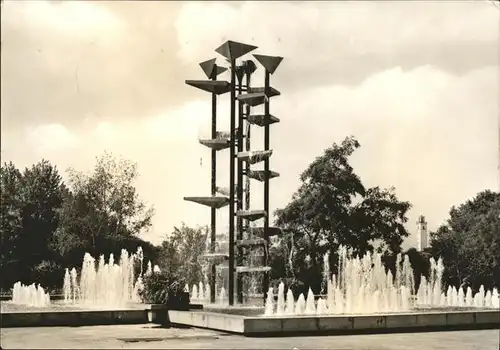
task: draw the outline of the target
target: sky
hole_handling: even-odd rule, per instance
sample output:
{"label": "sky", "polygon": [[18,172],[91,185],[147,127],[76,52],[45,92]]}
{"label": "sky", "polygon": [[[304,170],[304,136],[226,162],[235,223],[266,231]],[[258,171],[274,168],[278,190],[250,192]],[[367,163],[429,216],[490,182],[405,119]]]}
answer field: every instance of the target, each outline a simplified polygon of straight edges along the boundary
{"label": "sky", "polygon": [[[253,2],[209,2],[3,1],[1,15],[1,162],[13,160],[22,169],[45,157],[64,173],[68,167],[90,172],[97,157],[106,151],[138,163],[137,189],[142,199],[156,210],[153,225],[142,237],[157,244],[177,224],[200,225],[209,224],[210,209],[183,200],[183,196],[201,196],[210,194],[210,151],[196,141],[210,132],[210,95],[185,84],[185,79],[205,79],[198,63],[216,57],[222,66],[226,61],[213,50],[229,39],[258,46],[254,53],[285,57],[270,81],[282,94],[271,101],[271,113],[282,120],[271,129],[271,169],[282,174],[271,182],[271,210],[285,206],[300,183],[299,174],[330,145],[352,134],[362,145],[351,158],[355,170],[367,186],[395,187],[398,198],[412,202],[407,228],[411,233],[404,246],[416,246],[416,220],[423,213],[431,231],[446,221],[450,207],[462,203],[484,189],[498,190],[500,81],[499,62],[500,9],[487,1]],[[228,187],[228,150],[220,153],[218,186]],[[228,130],[228,95],[219,99],[219,130]],[[253,181],[252,208],[262,207],[262,185]],[[252,147],[263,148],[263,133],[253,128]],[[263,85],[263,73],[261,68],[255,73],[252,84]],[[227,223],[227,210],[218,211],[218,221]]]}

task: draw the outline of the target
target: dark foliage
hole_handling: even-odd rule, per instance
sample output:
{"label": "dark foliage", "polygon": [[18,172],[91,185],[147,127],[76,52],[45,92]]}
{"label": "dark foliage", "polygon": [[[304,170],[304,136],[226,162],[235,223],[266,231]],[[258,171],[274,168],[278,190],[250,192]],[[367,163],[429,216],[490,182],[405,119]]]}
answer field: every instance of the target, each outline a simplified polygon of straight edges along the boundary
{"label": "dark foliage", "polygon": [[163,272],[150,274],[149,276],[144,276],[144,288],[140,293],[143,302],[150,304],[163,304],[173,309],[181,309],[186,308],[189,304],[189,294],[184,292],[185,279],[175,274],[168,272]]}

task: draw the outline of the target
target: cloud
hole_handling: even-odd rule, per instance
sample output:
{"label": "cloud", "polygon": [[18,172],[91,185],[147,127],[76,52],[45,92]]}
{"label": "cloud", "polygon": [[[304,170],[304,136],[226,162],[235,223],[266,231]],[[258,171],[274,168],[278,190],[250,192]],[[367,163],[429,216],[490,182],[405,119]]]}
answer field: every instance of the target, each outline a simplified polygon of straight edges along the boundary
{"label": "cloud", "polygon": [[[359,86],[317,86],[284,94],[272,99],[271,110],[282,122],[272,126],[271,145],[274,151],[270,167],[282,175],[271,183],[271,210],[284,206],[299,185],[298,174],[332,142],[339,142],[348,135],[354,135],[363,145],[354,155],[352,161],[355,169],[368,186],[396,187],[398,197],[413,203],[408,228],[415,234],[417,215],[426,214],[431,230],[443,223],[451,206],[470,198],[483,189],[497,187],[497,128],[499,105],[498,67],[481,68],[459,77],[429,65],[408,71],[396,67],[370,76]],[[176,109],[134,120],[98,122],[90,118],[86,128],[74,128],[69,130],[80,146],[76,147],[70,142],[60,142],[58,148],[41,148],[49,137],[32,138],[32,133],[23,134],[24,142],[18,141],[5,150],[4,158],[28,165],[44,157],[54,161],[62,169],[72,166],[82,170],[91,170],[94,156],[106,150],[138,162],[140,175],[137,185],[141,197],[156,207],[153,230],[146,238],[158,241],[163,234],[182,221],[192,225],[209,223],[210,211],[205,207],[183,201],[184,196],[208,195],[210,190],[210,151],[199,144],[196,139],[210,130],[210,105],[208,99],[196,99]],[[228,150],[219,153],[218,185],[227,186]],[[219,130],[228,130],[227,95],[219,101]],[[253,180],[252,208],[262,208],[262,185]],[[252,148],[263,148],[263,132],[258,128],[252,128]],[[224,230],[227,220],[227,209],[218,212],[220,230]],[[47,136],[62,128],[48,125],[40,128]],[[30,146],[30,154],[25,154],[28,141]],[[416,243],[413,236],[406,244]],[[51,137],[55,140],[67,140],[63,137]]]}
{"label": "cloud", "polygon": [[[53,31],[52,33],[58,35],[59,39],[66,37],[74,40],[76,35],[84,38],[99,35],[106,31],[120,30],[125,25],[118,18],[105,8],[93,6],[90,2],[59,2],[33,1],[28,5],[21,2],[6,2],[5,12],[3,16],[4,25],[10,28],[18,30],[25,30],[27,25],[34,29],[39,29]],[[37,31],[33,30],[28,32],[40,39],[43,35],[43,31]]]}
{"label": "cloud", "polygon": [[46,124],[48,125],[37,126],[35,129],[28,133],[28,142],[37,149],[40,154],[63,151],[64,152],[71,151],[74,147],[78,146],[78,140],[77,136],[73,134],[61,124]]}
{"label": "cloud", "polygon": [[286,57],[275,81],[297,89],[309,85],[351,84],[356,84],[375,72],[386,70],[398,65],[405,69],[411,69],[423,65],[433,65],[450,72],[462,74],[486,65],[496,65],[498,61],[499,12],[488,3],[468,2],[317,2],[246,2],[237,7],[222,3],[209,3],[191,2],[183,4],[175,24],[178,32],[181,58],[193,64],[207,58],[210,53],[224,41],[229,39],[257,45],[262,53]]}
{"label": "cloud", "polygon": [[138,5],[132,2],[83,2],[7,1],[2,6],[2,65],[1,69],[2,127],[16,127],[28,123],[59,123],[69,126],[81,124],[88,114],[109,120],[142,118],[183,104],[190,96],[192,89],[179,89],[189,71],[198,71],[198,67],[186,67],[176,59],[177,48],[176,33],[172,25],[178,4],[171,2],[156,3],[148,2]]}
{"label": "cloud", "polygon": [[[408,72],[397,68],[373,75],[356,88],[338,86],[320,87],[288,96],[283,96],[273,104],[274,113],[282,117],[282,123],[272,130],[276,145],[275,166],[281,169],[295,169],[290,172],[286,171],[280,179],[283,183],[296,182],[296,171],[304,169],[309,162],[333,141],[340,142],[346,135],[353,134],[363,146],[353,156],[354,167],[367,185],[388,187],[394,185],[400,198],[411,202],[414,206],[410,216],[409,228],[413,230],[418,214],[426,214],[431,230],[443,223],[451,206],[462,202],[484,189],[496,189],[498,182],[498,125],[500,86],[497,78],[499,74],[498,67],[483,68],[459,77],[431,67],[422,67]],[[290,156],[280,157],[281,152]]]}
{"label": "cloud", "polygon": [[[1,69],[2,157],[24,167],[46,157],[63,170],[71,166],[81,170],[91,170],[95,156],[106,150],[138,162],[141,175],[137,184],[140,195],[158,209],[150,237],[153,241],[182,221],[191,225],[208,223],[210,210],[182,200],[184,196],[209,194],[210,151],[198,144],[197,137],[206,137],[210,129],[210,102],[207,94],[184,84],[184,79],[204,79],[197,63],[217,55],[213,50],[228,39],[255,44],[261,53],[281,55],[285,58],[271,82],[283,95],[272,100],[271,111],[283,121],[272,127],[271,145],[274,149],[272,169],[281,173],[281,177],[272,181],[271,209],[285,205],[299,185],[298,174],[325,148],[351,134],[360,140],[362,147],[353,157],[353,165],[367,185],[396,186],[398,196],[414,204],[408,228],[414,232],[416,218],[421,213],[426,214],[431,229],[442,223],[450,207],[471,197],[481,190],[497,186],[499,88],[498,75],[499,10],[487,3],[473,2],[273,2],[220,3],[208,2],[23,2],[7,1],[2,6],[2,64]],[[219,99],[218,130],[228,131],[228,95]],[[228,151],[219,154],[218,184],[227,186]],[[251,199],[254,209],[262,206],[262,184],[252,182],[255,193]],[[263,148],[262,130],[253,129],[252,148]],[[264,84],[260,69],[253,80],[256,85]],[[221,222],[227,222],[227,210],[218,212]]]}
{"label": "cloud", "polygon": [[80,125],[90,113],[96,118],[111,121],[146,118],[180,106],[197,96],[195,91],[182,83],[186,79],[203,78],[197,63],[216,56],[214,49],[227,39],[257,44],[262,52],[286,57],[273,81],[288,92],[318,86],[337,84],[355,86],[372,74],[398,66],[407,71],[423,65],[432,65],[457,75],[498,63],[498,9],[488,3],[464,2],[250,2],[243,3],[209,2],[108,2],[86,1],[58,2],[36,1],[4,1],[2,9],[2,63],[1,72],[2,126],[15,128],[27,124],[59,123],[69,127]]}

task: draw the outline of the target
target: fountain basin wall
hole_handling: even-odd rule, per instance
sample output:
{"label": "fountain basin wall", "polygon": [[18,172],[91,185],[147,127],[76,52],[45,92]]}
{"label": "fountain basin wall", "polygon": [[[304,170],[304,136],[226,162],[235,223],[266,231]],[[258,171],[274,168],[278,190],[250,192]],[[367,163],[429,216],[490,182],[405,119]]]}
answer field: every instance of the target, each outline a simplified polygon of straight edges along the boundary
{"label": "fountain basin wall", "polygon": [[137,309],[133,310],[100,310],[56,311],[20,312],[9,312],[0,314],[0,321],[1,327],[33,327],[56,326],[81,326],[121,324],[141,324],[148,323],[148,310],[142,309]]}
{"label": "fountain basin wall", "polygon": [[217,313],[201,311],[179,311],[169,310],[168,315],[171,324],[185,325],[201,328],[205,328],[250,336],[280,336],[322,334],[388,333],[399,332],[421,332],[441,330],[488,329],[500,329],[500,314],[498,310],[432,312],[423,312],[392,314],[368,315],[316,316],[264,317],[250,317],[232,314]]}
{"label": "fountain basin wall", "polygon": [[[62,294],[54,294],[50,295],[50,300],[53,301],[57,301],[64,300],[64,295]],[[0,301],[8,301],[12,300],[12,294],[3,294],[5,295],[0,295]]]}
{"label": "fountain basin wall", "polygon": [[[8,328],[11,327],[35,327],[58,326],[82,326],[105,325],[130,324],[140,324],[153,323],[169,326],[168,309],[166,305],[158,304],[153,304],[149,305],[145,304],[140,308],[113,310],[52,310],[22,311],[4,312],[0,313],[0,326]],[[190,304],[188,309],[195,310],[201,310],[204,306],[196,304]]]}

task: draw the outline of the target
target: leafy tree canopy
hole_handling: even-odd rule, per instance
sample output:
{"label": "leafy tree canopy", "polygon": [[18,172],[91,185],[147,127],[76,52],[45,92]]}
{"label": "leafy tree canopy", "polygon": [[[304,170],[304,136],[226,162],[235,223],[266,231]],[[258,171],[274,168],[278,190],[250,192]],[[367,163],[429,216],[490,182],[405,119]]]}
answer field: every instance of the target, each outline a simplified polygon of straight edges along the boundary
{"label": "leafy tree canopy", "polygon": [[494,286],[499,287],[500,275],[500,194],[487,190],[479,193],[472,199],[456,207],[451,208],[447,222],[436,231],[431,233],[431,251],[434,256],[443,258],[445,266],[444,278],[447,284],[470,286],[474,289],[478,289],[481,284],[490,289]]}
{"label": "leafy tree canopy", "polygon": [[208,227],[203,227],[191,228],[182,223],[181,227],[174,227],[173,231],[163,242],[161,246],[159,259],[161,263],[162,270],[170,271],[172,273],[178,272],[178,274],[184,277],[186,281],[190,286],[204,281],[204,275],[208,273],[205,269],[208,267],[204,265],[203,255],[206,251],[207,245]]}
{"label": "leafy tree canopy", "polygon": [[354,253],[362,255],[377,248],[380,252],[399,253],[402,240],[409,235],[404,225],[407,221],[407,213],[411,206],[409,202],[398,200],[393,188],[383,189],[378,187],[366,188],[349,162],[349,158],[360,145],[354,137],[348,137],[339,145],[335,143],[314,160],[300,176],[302,183],[289,204],[284,208],[276,211],[276,224],[285,229],[285,235],[278,239],[282,250],[289,252],[290,260],[294,266],[291,273],[309,276],[311,281],[320,280],[322,257],[325,252],[332,252],[330,266],[335,266],[336,260],[335,253],[340,245],[350,247]]}
{"label": "leafy tree canopy", "polygon": [[1,235],[2,243],[0,263],[2,270],[2,285],[10,284],[17,280],[32,280],[37,278],[37,265],[43,265],[52,260],[57,260],[57,256],[50,246],[53,233],[59,225],[61,210],[67,190],[56,167],[46,160],[42,160],[30,168],[26,168],[22,174],[12,162],[5,164],[1,167]]}
{"label": "leafy tree canopy", "polygon": [[127,236],[133,241],[132,237],[150,227],[154,212],[153,208],[147,208],[144,202],[139,198],[134,183],[138,176],[137,164],[121,159],[116,159],[110,153],[106,153],[98,158],[93,171],[89,175],[69,168],[69,184],[70,190],[62,208],[62,222],[55,234],[55,244],[59,252],[73,260],[72,256],[81,258],[84,252],[88,252],[94,255],[105,254],[118,250],[118,242],[123,242]]}

